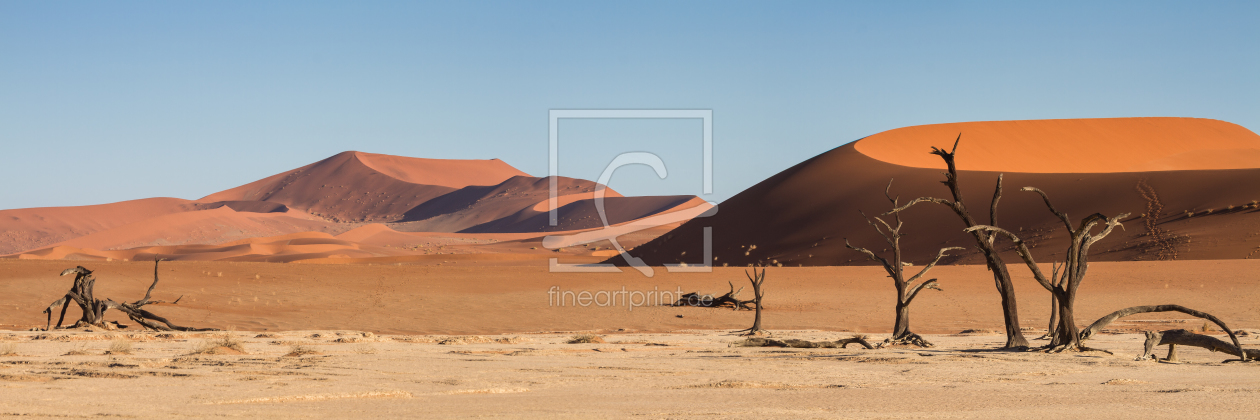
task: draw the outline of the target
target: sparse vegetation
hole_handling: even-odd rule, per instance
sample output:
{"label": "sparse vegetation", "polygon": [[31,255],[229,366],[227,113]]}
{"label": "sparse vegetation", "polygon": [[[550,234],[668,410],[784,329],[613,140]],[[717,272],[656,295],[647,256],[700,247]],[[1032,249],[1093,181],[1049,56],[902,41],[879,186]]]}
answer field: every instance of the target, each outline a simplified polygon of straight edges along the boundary
{"label": "sparse vegetation", "polygon": [[230,333],[223,333],[215,338],[208,340],[204,340],[197,345],[190,354],[207,354],[211,355],[218,354],[242,354],[246,353],[242,343],[238,340]]}
{"label": "sparse vegetation", "polygon": [[307,346],[298,344],[293,344],[290,348],[288,353],[283,356],[288,357],[299,357],[303,356],[319,354],[319,352]]}
{"label": "sparse vegetation", "polygon": [[111,355],[129,355],[133,353],[133,346],[131,341],[123,340],[113,340],[110,344],[106,354]]}
{"label": "sparse vegetation", "polygon": [[12,356],[17,355],[16,347],[17,348],[16,343],[8,342],[0,344],[0,356]]}
{"label": "sparse vegetation", "polygon": [[607,342],[601,337],[596,335],[590,334],[582,334],[571,337],[565,344],[602,344]]}

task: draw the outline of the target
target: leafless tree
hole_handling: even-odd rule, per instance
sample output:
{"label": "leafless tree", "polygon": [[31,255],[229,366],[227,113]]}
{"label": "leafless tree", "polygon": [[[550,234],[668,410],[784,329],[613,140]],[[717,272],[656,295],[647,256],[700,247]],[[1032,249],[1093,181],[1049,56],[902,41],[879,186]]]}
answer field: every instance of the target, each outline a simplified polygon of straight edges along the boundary
{"label": "leafless tree", "polygon": [[52,311],[60,305],[61,311],[56,328],[61,328],[70,302],[72,301],[82,309],[81,319],[75,323],[74,327],[93,326],[107,328],[104,319],[105,312],[109,309],[116,309],[128,315],[129,318],[148,329],[162,331],[200,331],[211,330],[177,326],[165,318],[143,309],[145,305],[163,303],[177,304],[181,297],[172,302],[151,299],[151,295],[159,280],[158,271],[159,259],[155,259],[154,280],[143,298],[134,302],[116,302],[110,299],[98,299],[94,297],[93,290],[96,279],[92,275],[93,271],[80,266],[62,271],[61,276],[75,274],[75,280],[70,290],[63,297],[49,305],[44,311],[48,317],[45,331],[52,328],[51,319]]}
{"label": "leafless tree", "polygon": [[[1021,191],[1035,192],[1041,196],[1047,207],[1064,225],[1068,232],[1070,241],[1066,253],[1066,261],[1061,264],[1053,263],[1051,276],[1046,276],[1039,268],[1025,242],[1012,232],[995,226],[979,225],[966,228],[970,232],[983,231],[1008,237],[1017,246],[1017,252],[1032,272],[1036,281],[1049,291],[1052,295],[1052,323],[1057,314],[1057,323],[1050,326],[1050,344],[1046,347],[1051,351],[1061,351],[1071,349],[1081,349],[1080,333],[1074,319],[1074,304],[1077,291],[1086,274],[1088,267],[1088,252],[1093,244],[1109,235],[1116,226],[1123,228],[1120,220],[1130,215],[1125,213],[1109,218],[1099,213],[1092,214],[1083,219],[1077,227],[1073,226],[1067,214],[1056,209],[1045,192],[1033,187],[1023,187]],[[1105,226],[1099,233],[1094,234],[1090,231],[1101,223]]]}
{"label": "leafless tree", "polygon": [[[901,231],[903,224],[900,213],[894,213],[892,225],[879,217],[873,217],[877,224],[864,214],[860,212],[866,220],[886,241],[892,253],[891,261],[867,249],[853,246],[845,239],[846,247],[865,254],[870,260],[880,262],[893,282],[897,292],[896,315],[892,336],[882,345],[909,344],[932,348],[932,344],[909,330],[909,307],[914,298],[924,289],[941,290],[936,279],[930,279],[920,282],[926,273],[937,264],[947,251],[964,249],[959,247],[948,247],[940,249],[936,257],[919,271],[908,279],[904,277],[903,269],[907,264],[903,259],[900,247]],[[898,207],[898,199],[891,196],[889,192],[893,181],[891,179],[884,193],[894,209]]]}
{"label": "leafless tree", "polygon": [[[1030,345],[1020,329],[1015,291],[1009,273],[995,246],[996,234],[985,230],[969,230],[975,241],[977,249],[983,254],[988,268],[995,280],[995,284],[1001,297],[1005,325],[1006,339],[1005,348],[1026,348]],[[917,204],[925,202],[939,204],[950,208],[960,219],[967,228],[980,225],[970,213],[964,201],[959,184],[955,162],[955,154],[961,135],[960,133],[952,149],[948,151],[933,147],[931,153],[941,157],[947,165],[946,180],[941,182],[948,187],[953,199],[949,200],[933,197],[921,197],[910,201],[906,204],[889,211],[881,215],[897,214]],[[997,226],[997,206],[1002,194],[1002,181],[1003,175],[999,174],[996,187],[989,208],[989,225]]]}
{"label": "leafless tree", "polygon": [[763,266],[760,273],[757,272],[757,267],[753,265],[753,269],[750,275],[746,269],[745,273],[753,287],[754,297],[753,303],[755,312],[755,317],[753,326],[747,329],[736,331],[746,333],[743,335],[755,335],[768,334],[768,332],[762,328],[762,311],[763,307],[762,302],[764,291],[762,287],[765,279],[765,269]]}

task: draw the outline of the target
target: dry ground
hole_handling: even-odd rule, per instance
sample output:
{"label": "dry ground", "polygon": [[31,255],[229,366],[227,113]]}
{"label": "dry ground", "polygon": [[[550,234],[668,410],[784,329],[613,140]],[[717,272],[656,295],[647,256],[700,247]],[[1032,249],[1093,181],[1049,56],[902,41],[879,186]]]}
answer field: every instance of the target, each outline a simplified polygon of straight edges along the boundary
{"label": "dry ground", "polygon": [[[492,334],[547,331],[664,332],[693,329],[740,329],[750,325],[750,313],[697,308],[604,306],[557,306],[559,300],[547,291],[669,291],[725,293],[730,280],[738,288],[748,284],[743,269],[718,267],[711,273],[669,273],[658,267],[651,279],[629,269],[622,273],[550,273],[545,260],[487,260],[475,255],[443,255],[427,262],[398,265],[339,264],[335,265],[222,262],[162,262],[161,280],[152,297],[168,300],[184,295],[180,304],[147,307],[183,325],[254,331],[319,330],[355,330],[399,334]],[[1260,328],[1260,260],[1091,263],[1089,276],[1080,288],[1077,315],[1082,325],[1125,306],[1173,303],[1212,313],[1236,328]],[[879,333],[892,329],[894,290],[882,269],[875,267],[770,267],[766,279],[766,327],[774,329],[809,329]],[[152,281],[152,262],[44,261],[0,260],[0,329],[24,330],[46,324],[42,309],[68,291],[72,278],[56,276],[64,269],[80,264],[97,271],[96,297],[138,300]],[[983,266],[940,266],[930,272],[945,291],[925,291],[913,302],[912,327],[919,333],[954,333],[964,329],[1002,329],[1002,315],[992,278]],[[1051,296],[1029,276],[1024,266],[1012,265],[1023,327],[1046,328]],[[106,317],[132,323],[115,310]],[[582,262],[576,256],[561,262]],[[740,296],[751,298],[751,287]],[[67,316],[77,320],[77,308]]]}
{"label": "dry ground", "polygon": [[[669,290],[725,292],[727,281],[745,282],[741,269],[721,268],[709,274],[598,274],[548,273],[544,260],[443,259],[404,265],[340,265],[166,262],[154,298],[185,296],[178,306],[154,306],[152,310],[185,325],[228,329],[244,350],[193,354],[220,339],[222,333],[151,333],[135,331],[24,331],[45,322],[40,310],[66,290],[70,279],[55,276],[74,261],[0,261],[0,330],[0,377],[0,417],[216,417],[343,418],[348,416],[419,417],[870,418],[1042,418],[1053,414],[1090,418],[1251,418],[1260,416],[1260,364],[1221,363],[1229,357],[1197,349],[1182,350],[1181,365],[1132,360],[1141,350],[1141,330],[1202,327],[1202,322],[1173,314],[1153,314],[1116,323],[1090,345],[1117,353],[1048,354],[999,352],[1000,334],[955,335],[962,330],[1000,330],[1001,319],[991,277],[981,266],[938,267],[934,272],[946,291],[925,293],[914,304],[912,326],[940,346],[932,349],[797,349],[728,347],[737,338],[723,332],[749,326],[752,313],[688,307],[550,307],[548,290]],[[1260,260],[1094,263],[1081,293],[1078,315],[1082,325],[1117,308],[1141,304],[1176,303],[1217,314],[1234,328],[1257,332]],[[886,335],[892,316],[892,288],[875,267],[769,269],[766,323],[780,338],[835,339],[857,332]],[[152,265],[138,262],[83,263],[97,272],[97,296],[135,300],[152,279]],[[1017,279],[1021,314],[1029,329],[1044,328],[1049,296],[1025,276]],[[601,333],[607,344],[564,344],[573,334]],[[1252,334],[1243,345],[1260,346]]]}
{"label": "dry ground", "polygon": [[[1221,363],[1226,356],[1197,349],[1182,350],[1180,364],[1134,361],[1143,339],[1137,334],[1102,335],[1090,343],[1116,353],[1043,354],[990,351],[1003,338],[993,334],[928,336],[939,345],[930,349],[801,349],[728,347],[739,338],[710,330],[670,334],[605,334],[606,344],[565,344],[572,334],[523,334],[492,336],[382,336],[349,331],[310,331],[275,333],[228,333],[240,341],[245,354],[191,354],[223,333],[119,334],[57,331],[5,333],[0,345],[17,353],[0,358],[0,415],[27,418],[101,417],[154,418],[251,417],[265,418],[340,418],[365,415],[382,417],[607,418],[1042,418],[1053,415],[1086,418],[1184,418],[1187,412],[1203,418],[1254,418],[1260,414],[1260,364]],[[776,331],[777,336],[820,340],[843,338],[848,334],[816,331]],[[131,354],[104,354],[121,341],[130,342]]]}

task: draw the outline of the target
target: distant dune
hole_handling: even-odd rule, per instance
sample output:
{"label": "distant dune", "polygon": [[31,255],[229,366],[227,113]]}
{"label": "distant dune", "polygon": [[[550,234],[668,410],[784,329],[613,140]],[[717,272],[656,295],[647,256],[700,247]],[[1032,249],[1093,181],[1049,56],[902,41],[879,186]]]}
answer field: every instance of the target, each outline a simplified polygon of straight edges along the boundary
{"label": "distant dune", "polygon": [[[1063,226],[1047,211],[1037,194],[1017,191],[1022,186],[1036,186],[1047,192],[1059,208],[1076,220],[1096,211],[1108,215],[1130,212],[1125,228],[1095,245],[1092,260],[1239,259],[1260,255],[1254,237],[1260,237],[1260,183],[1260,159],[1245,158],[1260,147],[1260,137],[1239,126],[1214,120],[1179,118],[1135,118],[1123,119],[1016,121],[946,124],[889,130],[831,150],[775,175],[720,204],[721,211],[712,218],[696,219],[632,252],[652,264],[696,262],[692,256],[701,251],[702,227],[712,226],[715,263],[739,266],[753,263],[792,266],[869,264],[861,255],[844,247],[844,239],[878,250],[886,246],[857,211],[876,216],[890,208],[882,193],[890,179],[896,178],[891,191],[904,202],[919,196],[949,197],[941,182],[944,165],[938,157],[929,154],[930,146],[949,148],[961,132],[957,156],[963,193],[975,217],[988,224],[988,209],[998,172],[1005,172],[1005,192],[999,206],[998,224],[1023,233],[1040,262],[1060,261],[1066,244]],[[923,204],[906,212],[903,245],[910,262],[924,264],[943,246],[967,247],[950,262],[983,263],[957,217],[943,206]],[[1007,261],[1018,261],[1012,251]]]}
{"label": "distant dune", "polygon": [[[456,253],[511,252],[541,253],[539,242],[546,233],[587,231],[605,226],[595,209],[593,198],[598,185],[587,180],[559,177],[559,226],[550,226],[548,216],[549,178],[532,177],[499,160],[454,160],[424,159],[345,151],[322,161],[192,201],[170,198],[157,198],[94,206],[0,210],[0,255],[9,254],[9,258],[128,259],[161,257],[188,260],[279,261],[338,258],[363,259]],[[703,204],[693,196],[627,197],[606,188],[608,225],[616,225]],[[441,239],[416,234],[422,232],[445,232]],[[298,243],[284,238],[294,234],[308,235]],[[568,254],[583,254],[590,250],[568,250]],[[651,238],[636,237],[635,245]],[[332,235],[346,235],[333,240]]]}

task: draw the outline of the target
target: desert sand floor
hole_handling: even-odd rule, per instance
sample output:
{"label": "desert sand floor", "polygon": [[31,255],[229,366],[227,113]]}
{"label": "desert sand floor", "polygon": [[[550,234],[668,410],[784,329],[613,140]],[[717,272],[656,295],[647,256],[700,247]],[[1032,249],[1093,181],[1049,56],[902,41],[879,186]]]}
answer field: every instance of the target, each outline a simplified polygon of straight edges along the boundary
{"label": "desert sand floor", "polygon": [[[858,349],[730,348],[740,338],[713,330],[668,334],[605,334],[606,344],[567,344],[570,334],[520,334],[485,336],[384,336],[352,331],[308,331],[276,333],[229,333],[245,354],[219,348],[220,354],[195,354],[220,342],[225,333],[93,333],[58,331],[4,333],[0,349],[14,353],[0,358],[0,415],[25,418],[106,417],[141,418],[346,418],[350,417],[413,418],[487,417],[496,418],[990,418],[1254,418],[1260,415],[1260,363],[1221,363],[1229,357],[1199,349],[1180,350],[1181,364],[1134,360],[1144,341],[1139,334],[1104,334],[1090,341],[1092,346],[1113,351],[1064,354],[988,351],[1002,342],[999,335],[933,335],[937,348]],[[775,331],[776,337],[832,340],[849,336],[839,332]]]}
{"label": "desert sand floor", "polygon": [[[649,332],[747,328],[751,322],[750,312],[687,307],[630,306],[623,300],[579,306],[573,300],[582,292],[638,292],[671,302],[673,298],[660,292],[697,292],[719,294],[748,285],[743,268],[717,267],[710,273],[669,273],[657,266],[651,279],[627,268],[623,273],[549,273],[546,260],[495,260],[476,255],[438,255],[427,262],[398,265],[213,262],[163,262],[154,299],[171,300],[183,296],[179,304],[146,307],[182,325],[243,331],[354,330],[394,334],[491,334],[550,331]],[[1083,326],[1115,310],[1136,305],[1179,304],[1219,316],[1233,328],[1260,328],[1260,259],[1157,262],[1094,262],[1079,292],[1076,321]],[[875,267],[770,267],[765,284],[766,327],[773,329],[806,329],[884,333],[892,330],[895,291],[882,269]],[[154,277],[152,262],[48,261],[0,260],[0,329],[23,330],[46,325],[43,309],[70,289],[72,277],[57,277],[62,270],[80,264],[95,271],[97,297],[131,301],[141,298]],[[911,326],[918,333],[956,333],[965,329],[1002,329],[1000,300],[985,266],[940,266],[931,271],[929,278],[938,278],[943,291],[925,291],[913,302]],[[1033,280],[1024,266],[1011,264],[1023,327],[1046,329],[1051,295]],[[119,312],[111,310],[105,318],[135,325]],[[1186,318],[1179,315],[1155,314],[1135,319]],[[69,325],[78,317],[77,307],[67,315]],[[752,299],[750,287],[740,297]]]}
{"label": "desert sand floor", "polygon": [[[148,418],[217,417],[344,418],[350,416],[419,417],[872,418],[1042,418],[1053,414],[1092,418],[1255,418],[1260,415],[1260,363],[1221,363],[1230,357],[1197,349],[1183,349],[1180,364],[1132,360],[1142,349],[1142,330],[1200,329],[1204,322],[1177,314],[1148,314],[1121,320],[1089,345],[1115,352],[1058,354],[1000,352],[1002,320],[991,277],[982,266],[944,266],[931,272],[945,290],[922,293],[912,309],[912,327],[939,345],[930,349],[801,349],[728,347],[739,338],[726,333],[751,324],[750,311],[670,306],[559,306],[555,291],[670,291],[721,293],[747,283],[742,268],[717,268],[711,273],[607,273],[549,273],[545,261],[444,255],[403,265],[164,262],[153,299],[184,298],[177,304],[146,307],[183,325],[224,329],[242,344],[243,354],[196,354],[225,333],[153,333],[139,331],[116,311],[106,317],[134,327],[118,331],[26,331],[45,324],[42,309],[67,291],[71,279],[56,274],[79,263],[97,272],[96,297],[137,300],[152,281],[152,263],[0,260],[0,330],[0,377],[0,415],[26,418],[114,416]],[[1113,310],[1134,305],[1174,303],[1216,314],[1233,328],[1251,332],[1242,343],[1258,347],[1260,260],[1093,263],[1078,300],[1078,324],[1085,325]],[[767,274],[765,323],[779,338],[836,339],[857,332],[879,339],[891,329],[892,287],[877,267],[770,268]],[[1023,323],[1031,339],[1044,332],[1050,296],[1013,264]],[[571,336],[587,333],[602,334],[607,344],[564,344]]]}

